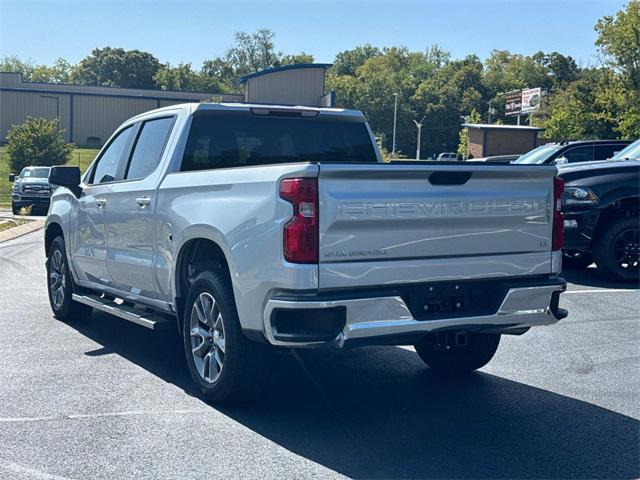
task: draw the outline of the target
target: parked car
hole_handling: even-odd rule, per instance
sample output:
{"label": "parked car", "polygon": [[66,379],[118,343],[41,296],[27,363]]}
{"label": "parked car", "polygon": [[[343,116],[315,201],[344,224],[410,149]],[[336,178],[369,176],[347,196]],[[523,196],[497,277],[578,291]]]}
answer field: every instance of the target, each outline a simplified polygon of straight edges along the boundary
{"label": "parked car", "polygon": [[12,195],[12,210],[13,214],[19,214],[23,207],[31,207],[34,214],[38,211],[46,213],[49,207],[52,188],[48,180],[50,171],[50,167],[42,166],[30,166],[22,169],[21,173],[16,178],[14,174],[9,174],[9,181],[13,182]]}
{"label": "parked car", "polygon": [[591,140],[587,141],[566,142],[546,144],[536,148],[521,156],[512,162],[515,164],[558,164],[597,161],[609,159],[629,145],[632,141],[624,140]]}
{"label": "parked car", "polygon": [[622,159],[599,162],[580,163],[560,167],[560,175],[565,183],[563,206],[565,231],[564,252],[564,267],[574,269],[585,268],[595,261],[597,267],[615,281],[638,282],[640,271],[639,237],[640,207],[640,149],[637,144],[632,157],[630,152]]}
{"label": "parked car", "polygon": [[470,158],[465,161],[472,162],[498,163],[504,163],[504,164],[513,162],[513,161],[518,159],[520,156],[521,155],[517,154],[512,155],[500,155],[484,157],[476,158]]}
{"label": "parked car", "polygon": [[559,294],[567,287],[560,275],[562,217],[559,209],[562,186],[555,167],[403,162],[385,164],[362,112],[336,109],[203,103],[167,107],[134,117],[120,126],[82,178],[76,167],[53,167],[50,180],[57,187],[45,228],[49,300],[55,317],[66,321],[98,309],[152,329],[176,325],[181,333],[189,372],[202,395],[219,402],[241,397],[260,379],[255,370],[262,364],[258,342],[274,348],[319,347],[379,344],[411,344],[430,368],[450,374],[479,369],[493,358],[502,334],[522,334],[532,326],[553,324],[568,314],[558,307]]}
{"label": "parked car", "polygon": [[622,150],[614,155],[610,160],[621,160],[636,159],[636,160],[640,159],[640,139],[638,139]]}
{"label": "parked car", "polygon": [[436,160],[439,161],[458,161],[458,154],[453,152],[443,152],[438,155]]}

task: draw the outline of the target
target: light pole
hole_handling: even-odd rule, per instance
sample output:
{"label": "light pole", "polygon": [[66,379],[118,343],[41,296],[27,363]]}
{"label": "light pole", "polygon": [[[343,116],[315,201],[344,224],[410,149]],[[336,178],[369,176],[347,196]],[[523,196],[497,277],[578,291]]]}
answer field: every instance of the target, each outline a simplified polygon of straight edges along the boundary
{"label": "light pole", "polygon": [[392,150],[391,154],[393,158],[395,156],[396,148],[396,134],[397,116],[398,94],[399,93],[394,93],[395,100],[394,103],[394,113],[393,128],[392,149]]}
{"label": "light pole", "polygon": [[422,122],[424,121],[425,117],[424,115],[420,121],[421,122],[418,122],[414,119],[413,121],[417,128],[417,139],[416,156],[416,160],[420,160],[420,154],[421,138],[421,134]]}
{"label": "light pole", "polygon": [[492,100],[489,100],[488,103],[488,124],[491,124],[491,118],[492,114],[496,113],[496,111],[492,106]]}

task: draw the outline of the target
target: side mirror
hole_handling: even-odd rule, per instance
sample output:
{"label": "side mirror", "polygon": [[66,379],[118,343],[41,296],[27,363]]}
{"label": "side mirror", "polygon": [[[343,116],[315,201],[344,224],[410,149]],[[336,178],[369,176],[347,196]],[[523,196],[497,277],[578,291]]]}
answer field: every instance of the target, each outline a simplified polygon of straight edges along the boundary
{"label": "side mirror", "polygon": [[79,193],[80,189],[79,185],[80,185],[81,180],[79,167],[61,166],[55,166],[51,168],[49,176],[49,183],[54,185],[61,186],[68,188],[75,194]]}
{"label": "side mirror", "polygon": [[568,159],[566,157],[562,156],[555,159],[553,163],[556,164],[566,164],[568,163]]}
{"label": "side mirror", "polygon": [[14,182],[15,180],[15,174],[11,173],[8,178],[9,182]]}

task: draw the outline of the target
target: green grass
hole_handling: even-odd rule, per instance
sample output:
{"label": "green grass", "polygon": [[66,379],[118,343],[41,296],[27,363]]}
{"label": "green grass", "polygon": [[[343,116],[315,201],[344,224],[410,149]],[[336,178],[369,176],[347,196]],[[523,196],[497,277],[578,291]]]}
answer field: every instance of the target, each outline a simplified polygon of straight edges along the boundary
{"label": "green grass", "polygon": [[[10,172],[9,165],[9,159],[6,153],[6,147],[0,147],[0,207],[10,207],[11,201],[11,184],[8,180],[8,176]],[[76,148],[73,151],[67,164],[73,166],[79,166],[81,171],[83,173],[98,153],[98,149]]]}
{"label": "green grass", "polygon": [[29,222],[28,220],[20,219],[15,219],[1,223],[0,224],[0,232],[22,225]]}

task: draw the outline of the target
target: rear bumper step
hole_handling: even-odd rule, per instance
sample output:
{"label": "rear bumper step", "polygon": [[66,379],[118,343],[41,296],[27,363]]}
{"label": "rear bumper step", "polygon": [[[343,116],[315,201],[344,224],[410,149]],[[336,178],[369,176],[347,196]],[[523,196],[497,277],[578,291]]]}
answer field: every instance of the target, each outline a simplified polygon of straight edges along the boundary
{"label": "rear bumper step", "polygon": [[[524,328],[555,323],[567,316],[567,311],[558,307],[559,295],[567,288],[564,279],[555,279],[539,285],[509,287],[493,311],[476,315],[466,316],[452,312],[445,317],[440,316],[432,319],[416,318],[401,295],[353,298],[317,299],[308,298],[276,297],[268,301],[264,313],[264,335],[271,344],[282,346],[315,346],[331,344],[341,347],[350,343],[385,343],[394,337],[417,338],[428,332],[447,330],[484,331],[498,333],[519,332]],[[315,319],[308,320],[322,310],[333,313],[329,318],[328,326],[316,339],[308,332]],[[288,332],[282,332],[279,321],[285,311],[289,326],[296,316],[301,319],[299,334],[290,326]],[[332,331],[332,336],[325,338]]]}
{"label": "rear bumper step", "polygon": [[102,296],[89,294],[74,294],[72,296],[73,300],[92,307],[97,310],[116,316],[153,330],[168,328],[172,323],[170,319],[146,311],[146,309],[139,309],[123,304]]}

